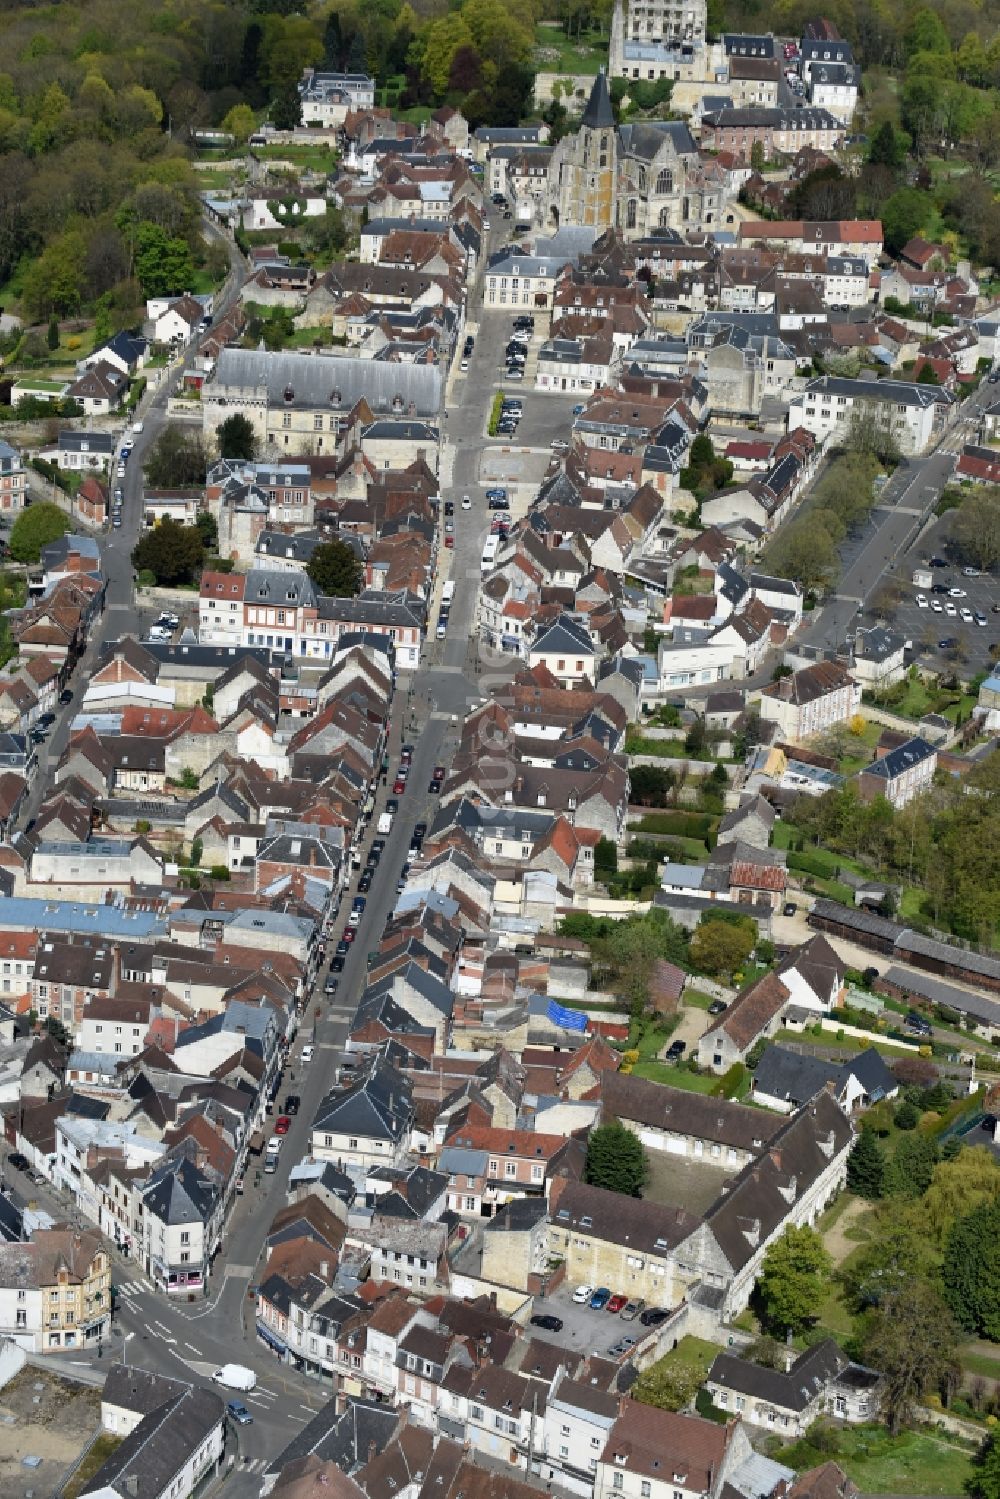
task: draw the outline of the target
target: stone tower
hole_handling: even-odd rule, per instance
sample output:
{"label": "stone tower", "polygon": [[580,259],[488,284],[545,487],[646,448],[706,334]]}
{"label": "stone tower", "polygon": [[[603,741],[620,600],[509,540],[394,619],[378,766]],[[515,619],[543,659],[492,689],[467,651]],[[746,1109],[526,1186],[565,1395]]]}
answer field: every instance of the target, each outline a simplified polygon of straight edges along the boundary
{"label": "stone tower", "polygon": [[566,136],[558,148],[558,215],[560,224],[599,227],[609,227],[614,220],[617,155],[616,127],[606,75],[602,70],[595,79],[591,94],[575,136]]}

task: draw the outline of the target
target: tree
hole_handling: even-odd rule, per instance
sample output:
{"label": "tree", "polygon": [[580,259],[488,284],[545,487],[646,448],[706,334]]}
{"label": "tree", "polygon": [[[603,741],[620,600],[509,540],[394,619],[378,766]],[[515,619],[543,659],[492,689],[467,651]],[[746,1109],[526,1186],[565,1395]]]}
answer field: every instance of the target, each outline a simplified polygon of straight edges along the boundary
{"label": "tree", "polygon": [[232,135],[238,144],[245,144],[256,127],[256,117],[253,110],[247,105],[241,104],[235,106],[229,110],[222,120],[220,129]]}
{"label": "tree", "polygon": [[58,349],[60,340],[59,325],[57,317],[53,316],[49,322],[47,333],[47,346],[50,351],[54,351]]}
{"label": "tree", "polygon": [[307,567],[308,575],[323,595],[334,597],[353,597],[359,592],[363,579],[363,567],[352,548],[343,541],[335,540],[316,547]]}
{"label": "tree", "polygon": [[994,1201],[982,1204],[958,1219],[948,1234],[941,1271],[945,1297],[958,1323],[966,1330],[995,1341],[1000,1341],[1000,1204]]}
{"label": "tree", "polygon": [[925,1236],[909,1211],[894,1204],[885,1204],[878,1210],[872,1238],[850,1257],[838,1274],[848,1303],[855,1312],[864,1313],[879,1305],[888,1297],[896,1294],[914,1279],[930,1276],[934,1268],[934,1256]]}
{"label": "tree", "polygon": [[201,533],[196,526],[184,526],[167,517],[142,536],[133,550],[132,563],[137,572],[147,571],[153,574],[157,582],[167,585],[191,580],[201,566],[204,553],[204,544]]}
{"label": "tree", "polygon": [[895,1112],[894,1123],[899,1130],[906,1132],[916,1129],[920,1119],[920,1110],[910,1099],[904,1099]]}
{"label": "tree", "polygon": [[676,785],[676,773],[665,767],[635,765],[630,769],[631,799],[638,806],[665,807]]}
{"label": "tree", "polygon": [[253,461],[257,458],[257,437],[252,423],[243,413],[235,413],[217,427],[216,432],[220,457],[226,459]]}
{"label": "tree", "polygon": [[592,1130],[588,1138],[584,1177],[587,1183],[630,1197],[639,1197],[648,1173],[648,1164],[645,1151],[639,1139],[619,1121],[613,1120]]}
{"label": "tree", "polygon": [[13,560],[27,564],[39,562],[42,548],[63,535],[69,528],[69,519],[56,505],[49,503],[37,503],[31,505],[22,512],[14,523],[10,536],[9,551]]}
{"label": "tree", "polygon": [[631,1397],[644,1404],[670,1411],[683,1411],[695,1398],[703,1380],[703,1370],[698,1367],[696,1361],[670,1360],[663,1358],[652,1364],[638,1379],[629,1392]]}
{"label": "tree", "polygon": [[765,1328],[778,1336],[801,1332],[813,1322],[820,1306],[832,1263],[817,1233],[807,1225],[790,1225],[766,1253],[757,1279],[756,1294]]}
{"label": "tree", "polygon": [[885,167],[895,174],[905,162],[905,154],[897,133],[891,121],[886,119],[873,134],[869,150],[868,159],[871,164]]}
{"label": "tree", "polygon": [[214,550],[218,544],[218,529],[216,521],[210,511],[200,510],[196,518],[195,525],[201,535],[204,547],[206,551]]}
{"label": "tree", "polygon": [[136,227],[134,259],[135,271],[146,297],[170,296],[190,290],[194,275],[194,268],[189,245],[185,239],[168,235],[164,229],[153,223],[143,222]]}
{"label": "tree", "polygon": [[847,1174],[847,1186],[860,1196],[869,1199],[876,1199],[882,1196],[885,1170],[885,1155],[873,1131],[862,1126],[848,1159]]}
{"label": "tree", "polygon": [[951,539],[963,559],[984,570],[992,568],[1000,559],[1000,487],[993,485],[975,486],[963,499],[952,519],[951,528]]}
{"label": "tree", "polygon": [[159,488],[180,488],[204,485],[207,465],[203,441],[200,433],[190,431],[174,423],[165,426],[151,447],[145,465],[146,485]]}
{"label": "tree", "polygon": [[964,1148],[953,1160],[942,1160],[934,1169],[932,1179],[921,1204],[924,1224],[933,1242],[942,1246],[958,1219],[985,1204],[994,1203],[1000,1195],[1000,1170],[987,1147]]}
{"label": "tree", "polygon": [[987,1438],[973,1463],[973,1474],[967,1485],[968,1493],[975,1499],[1000,1499],[1000,1440],[995,1429]]}
{"label": "tree", "polygon": [[826,527],[813,516],[809,520],[801,519],[783,527],[766,549],[767,568],[778,575],[796,581],[808,592],[823,586],[833,586],[839,570],[839,560],[835,544]]}
{"label": "tree", "polygon": [[900,461],[901,450],[890,412],[884,404],[868,400],[855,402],[850,414],[845,446],[851,454],[873,457],[886,466],[893,466]]}
{"label": "tree", "polygon": [[934,1141],[919,1132],[915,1131],[901,1139],[893,1155],[887,1163],[884,1178],[886,1195],[916,1198],[923,1195],[929,1186],[937,1160],[937,1150]]}
{"label": "tree", "polygon": [[752,169],[756,172],[761,172],[765,166],[766,160],[765,152],[763,142],[758,139],[753,141],[751,148],[750,164]]}
{"label": "tree", "polygon": [[742,967],[755,947],[756,932],[734,924],[709,919],[702,921],[693,934],[689,948],[691,961],[698,971],[714,976],[719,975],[729,978]]}
{"label": "tree", "polygon": [[911,1279],[885,1299],[869,1316],[863,1341],[866,1362],[881,1371],[884,1380],[882,1400],[883,1413],[890,1433],[896,1435],[909,1417],[915,1402],[939,1381],[953,1360],[957,1341],[954,1321],[940,1295],[925,1278]]}
{"label": "tree", "polygon": [[301,100],[297,86],[293,83],[287,83],[277,92],[272,100],[270,111],[271,122],[277,130],[294,130],[301,124],[302,118]]}

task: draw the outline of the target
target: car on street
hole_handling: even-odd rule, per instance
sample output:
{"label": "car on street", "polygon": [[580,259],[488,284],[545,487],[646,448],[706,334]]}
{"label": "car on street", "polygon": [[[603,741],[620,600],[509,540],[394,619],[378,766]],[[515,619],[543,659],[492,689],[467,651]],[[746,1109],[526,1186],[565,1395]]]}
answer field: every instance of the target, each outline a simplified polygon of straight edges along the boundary
{"label": "car on street", "polygon": [[331,972],[326,978],[324,985],[324,996],[331,997],[336,994],[339,988],[339,980],[337,976]]}
{"label": "car on street", "polygon": [[112,527],[119,530],[122,526],[122,519],[120,513],[115,512],[112,517]]}
{"label": "car on street", "polygon": [[572,1300],[575,1304],[582,1305],[589,1303],[594,1291],[592,1286],[583,1284],[577,1287],[573,1293]]}
{"label": "car on street", "polygon": [[442,782],[436,777],[431,779],[428,786],[428,793],[435,795],[440,794]]}
{"label": "car on street", "polygon": [[336,948],[336,956],[345,957],[349,950],[349,945],[342,937],[338,942]]}
{"label": "car on street", "polygon": [[283,1114],[276,1119],[274,1127],[274,1133],[279,1136],[287,1134],[290,1128],[291,1120],[287,1115]]}
{"label": "car on street", "polygon": [[607,1303],[606,1310],[611,1314],[616,1315],[621,1312],[628,1302],[628,1297],[617,1293],[610,1297]]}
{"label": "car on street", "polygon": [[554,1315],[548,1314],[537,1314],[530,1317],[530,1324],[548,1331],[557,1332],[561,1331],[564,1325],[562,1319]]}
{"label": "car on street", "polygon": [[943,612],[943,607],[940,601],[936,599],[932,599],[930,605],[931,610],[936,613],[940,613]]}
{"label": "car on street", "polygon": [[465,494],[462,499],[461,506],[462,510],[467,510],[471,509],[471,500],[469,495]]}
{"label": "car on street", "polygon": [[349,926],[344,929],[342,940],[349,945],[353,943],[356,937],[356,932],[354,928]]}
{"label": "car on street", "polygon": [[244,1404],[238,1401],[231,1401],[227,1403],[226,1411],[230,1418],[240,1425],[253,1424],[253,1418]]}
{"label": "car on street", "polygon": [[335,954],[330,963],[330,969],[332,974],[339,975],[343,973],[345,960],[344,956],[339,954]]}
{"label": "car on street", "polygon": [[396,797],[400,796],[404,794],[406,789],[406,780],[397,777],[393,784],[393,792]]}
{"label": "car on street", "polygon": [[917,607],[925,610],[928,606],[928,600],[924,594],[918,593],[915,599]]}
{"label": "car on street", "polygon": [[937,643],[938,649],[943,650],[951,649],[957,642],[955,638],[951,637],[941,638]]}
{"label": "car on street", "polygon": [[506,378],[510,380],[519,381],[523,379],[523,372],[520,368],[514,367],[516,368],[508,368],[506,372]]}
{"label": "car on street", "polygon": [[73,696],[73,689],[67,688],[60,693],[59,701],[61,705],[66,705],[72,702]]}
{"label": "car on street", "polygon": [[570,446],[567,440],[560,438],[555,438],[550,443],[550,448],[556,453],[564,453],[568,452]]}
{"label": "car on street", "polygon": [[[386,812],[392,815],[398,814],[399,809],[398,801],[393,797],[389,797],[386,802]],[[384,841],[381,848],[384,849]],[[373,850],[375,845],[373,842]]]}
{"label": "car on street", "polygon": [[621,1316],[623,1320],[631,1321],[635,1319],[645,1306],[645,1302],[641,1298],[636,1300],[629,1300],[621,1312]]}
{"label": "car on street", "polygon": [[312,1061],[314,1053],[314,1046],[308,1043],[303,1046],[301,1057],[302,1064],[308,1064]]}
{"label": "car on street", "polygon": [[981,570],[971,566],[965,566],[963,569],[963,576],[971,578],[976,578],[981,576]]}
{"label": "car on street", "polygon": [[352,911],[348,917],[348,929],[353,929],[359,927],[362,917],[362,913],[359,911]]}
{"label": "car on street", "polygon": [[967,597],[966,590],[953,586],[948,589],[948,594],[951,599],[961,599]]}
{"label": "car on street", "polygon": [[972,623],[973,618],[971,609],[967,607],[962,607],[959,612],[962,620],[966,623]]}
{"label": "car on street", "polygon": [[20,1152],[12,1152],[8,1158],[8,1162],[10,1166],[19,1171],[24,1172],[28,1171],[30,1163],[26,1157]]}
{"label": "car on street", "polygon": [[974,616],[976,625],[979,627],[985,627],[987,623],[986,616],[980,611],[976,611]]}
{"label": "car on street", "polygon": [[455,529],[453,520],[447,520],[445,524],[445,535],[454,535]]}
{"label": "car on street", "polygon": [[301,1100],[299,1095],[295,1094],[288,1094],[284,1103],[284,1113],[289,1116],[294,1116],[298,1114],[300,1107]]}
{"label": "car on street", "polygon": [[661,1324],[670,1315],[667,1310],[660,1308],[649,1308],[641,1313],[639,1320],[642,1325],[648,1327],[653,1327]]}
{"label": "car on street", "polygon": [[610,1289],[606,1287],[600,1287],[595,1290],[590,1299],[590,1309],[595,1310],[604,1310],[612,1295]]}
{"label": "car on street", "polygon": [[[359,891],[366,894],[370,891],[372,883],[372,872],[369,870],[365,870],[359,879],[358,886]],[[339,969],[335,969],[335,963],[331,963],[331,968],[338,972],[342,971],[343,966],[342,962]]]}
{"label": "car on street", "polygon": [[413,841],[418,847],[422,844],[427,832],[427,826],[426,822],[420,821],[415,824],[412,836]]}

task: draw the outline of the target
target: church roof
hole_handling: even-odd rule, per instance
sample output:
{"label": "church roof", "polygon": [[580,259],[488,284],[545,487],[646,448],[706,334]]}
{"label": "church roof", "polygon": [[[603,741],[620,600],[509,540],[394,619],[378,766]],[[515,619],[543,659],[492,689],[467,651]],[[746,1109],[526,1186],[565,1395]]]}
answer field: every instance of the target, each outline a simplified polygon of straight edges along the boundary
{"label": "church roof", "polygon": [[606,75],[602,70],[595,78],[590,97],[582,117],[581,124],[582,128],[599,129],[614,129],[615,122]]}

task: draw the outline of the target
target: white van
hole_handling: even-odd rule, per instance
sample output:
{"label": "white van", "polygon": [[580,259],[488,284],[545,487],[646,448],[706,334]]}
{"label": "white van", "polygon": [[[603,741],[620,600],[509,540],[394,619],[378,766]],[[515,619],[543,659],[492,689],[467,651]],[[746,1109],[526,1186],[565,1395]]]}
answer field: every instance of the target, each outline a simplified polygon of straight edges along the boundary
{"label": "white van", "polygon": [[450,605],[454,597],[456,589],[456,585],[454,580],[450,579],[444,583],[442,590],[442,604]]}

